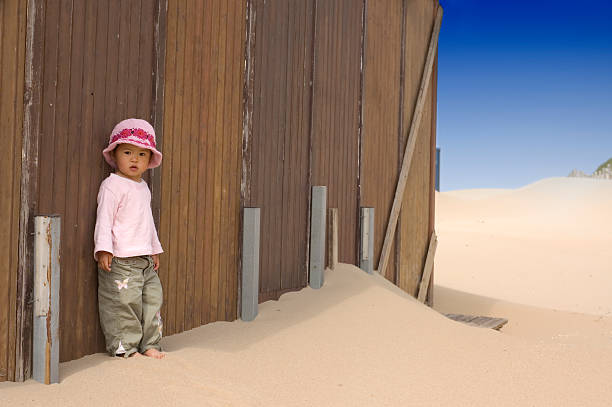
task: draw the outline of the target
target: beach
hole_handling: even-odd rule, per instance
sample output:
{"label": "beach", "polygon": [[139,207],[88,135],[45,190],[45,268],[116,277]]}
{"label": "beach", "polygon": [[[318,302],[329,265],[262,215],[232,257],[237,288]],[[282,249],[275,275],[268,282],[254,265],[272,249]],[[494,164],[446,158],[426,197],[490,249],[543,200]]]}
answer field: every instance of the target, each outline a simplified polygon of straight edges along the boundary
{"label": "beach", "polygon": [[[32,381],[0,384],[0,405],[5,406],[193,406],[609,406],[612,398],[612,264],[612,181],[574,178],[548,178],[518,189],[470,190],[436,193],[436,230],[439,241],[434,270],[434,309],[427,307],[376,274],[370,275],[347,263],[325,273],[325,285],[319,290],[307,288],[261,304],[255,322],[218,322],[163,339],[167,355],[165,359],[132,358],[125,360],[98,354],[60,365],[61,383],[47,386]],[[459,313],[506,318],[510,321],[499,331],[472,327],[447,319],[442,313]]]}

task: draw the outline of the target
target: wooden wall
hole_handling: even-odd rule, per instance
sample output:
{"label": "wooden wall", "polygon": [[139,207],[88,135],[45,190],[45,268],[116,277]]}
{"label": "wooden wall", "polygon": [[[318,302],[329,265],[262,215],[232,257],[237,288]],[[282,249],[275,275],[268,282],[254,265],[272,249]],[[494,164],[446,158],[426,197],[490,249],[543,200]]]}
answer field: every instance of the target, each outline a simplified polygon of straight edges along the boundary
{"label": "wooden wall", "polygon": [[244,206],[261,207],[260,302],[277,298],[286,291],[300,289],[307,284],[309,178],[312,64],[314,17],[314,0],[291,2],[284,0],[255,0],[251,2],[252,46],[253,85],[252,90],[252,124],[249,136],[250,148],[247,156],[248,180]]}
{"label": "wooden wall", "polygon": [[240,196],[240,156],[242,145],[242,103],[245,26],[245,2],[238,0],[168,0],[164,104],[163,147],[164,161],[162,165],[160,239],[165,251],[161,258],[160,275],[164,289],[164,306],[162,311],[165,321],[164,334],[168,335],[190,329],[209,322],[236,319],[239,259]]}
{"label": "wooden wall", "polygon": [[[418,90],[433,23],[436,1],[372,0],[365,2],[346,0],[300,2],[299,7],[290,2],[254,0],[252,4],[250,45],[253,82],[247,89],[251,97],[247,117],[252,121],[247,134],[247,172],[245,205],[262,207],[262,237],[260,301],[276,297],[287,290],[298,289],[305,285],[304,253],[307,249],[305,196],[313,185],[328,186],[328,207],[340,208],[339,261],[356,264],[359,232],[358,211],[360,206],[376,208],[375,241],[375,259],[378,263]],[[419,131],[419,139],[409,178],[405,200],[386,273],[387,278],[413,294],[419,282],[430,234],[433,229],[433,162],[431,156],[435,150],[435,89],[430,89]],[[312,116],[309,141],[307,145],[308,126],[291,127],[297,117],[301,119]],[[308,99],[309,74],[311,78],[311,99]],[[306,180],[305,159],[310,159]]]}
{"label": "wooden wall", "polygon": [[312,145],[312,185],[323,185],[328,187],[327,202],[329,208],[338,208],[339,226],[339,261],[354,264],[358,263],[358,234],[359,200],[358,183],[361,83],[361,65],[363,2],[354,0],[317,0],[316,5],[313,114]]}
{"label": "wooden wall", "polygon": [[[435,88],[434,84],[437,71],[433,71],[428,91],[412,163],[406,186],[399,224],[399,272],[395,283],[405,291],[413,295],[417,294],[431,233],[433,229],[433,193],[435,175],[432,170],[435,151]],[[404,151],[408,132],[417,97],[425,59],[437,9],[437,1],[406,1],[405,58],[405,78],[403,86],[404,102],[401,138],[401,151]]]}
{"label": "wooden wall", "polygon": [[137,117],[151,120],[153,108],[154,26],[154,1],[133,2],[128,0],[111,0],[94,2],[80,0],[62,2],[57,6],[42,6],[34,27],[42,41],[34,42],[33,57],[42,60],[42,70],[32,86],[40,88],[42,104],[36,112],[38,127],[30,129],[33,134],[25,135],[39,142],[37,203],[34,213],[60,215],[62,219],[61,258],[60,360],[65,361],[103,350],[104,344],[98,321],[97,300],[97,269],[93,257],[93,233],[96,215],[96,201],[99,184],[109,174],[110,169],[101,156],[102,149],[107,145],[110,132],[116,123],[127,117]]}
{"label": "wooden wall", "polygon": [[2,179],[0,185],[0,381],[15,380],[17,329],[16,322],[17,282],[20,204],[21,154],[22,145],[24,64],[26,17],[26,7],[23,1],[15,0],[6,0],[0,3],[0,133],[2,141],[0,152],[0,172]]}
{"label": "wooden wall", "polygon": [[[376,207],[376,262],[379,254],[419,84],[437,0],[309,0],[290,2],[282,0],[99,0],[65,0],[51,7],[43,0],[29,0],[30,9],[26,17],[25,2],[8,0],[0,3],[0,127],[5,143],[0,168],[11,182],[0,184],[0,214],[0,241],[11,242],[0,249],[0,380],[28,377],[28,323],[31,313],[31,216],[53,212],[62,216],[61,361],[104,350],[97,314],[97,280],[92,243],[98,185],[110,170],[100,156],[113,126],[124,117],[142,117],[154,123],[165,161],[148,179],[153,191],[153,208],[164,250],[160,272],[164,291],[165,335],[181,332],[209,322],[236,319],[239,291],[241,206],[262,207],[260,301],[278,297],[282,292],[303,288],[307,281],[308,225],[310,186],[328,186],[328,206],[340,209],[340,261],[357,263],[358,206]],[[433,222],[433,155],[435,151],[435,68],[398,228],[395,252],[386,277],[415,295]]]}

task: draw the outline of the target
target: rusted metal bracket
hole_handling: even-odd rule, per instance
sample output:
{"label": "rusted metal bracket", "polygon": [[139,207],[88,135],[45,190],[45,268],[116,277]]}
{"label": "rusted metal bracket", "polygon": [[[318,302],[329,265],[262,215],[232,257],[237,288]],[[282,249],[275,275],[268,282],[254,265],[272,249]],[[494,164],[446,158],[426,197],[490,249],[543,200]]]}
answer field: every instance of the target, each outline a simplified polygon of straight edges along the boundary
{"label": "rusted metal bracket", "polygon": [[36,216],[34,220],[35,235],[34,244],[34,263],[33,350],[33,366],[32,371],[34,379],[42,383],[49,384],[59,382],[59,303],[60,269],[60,230],[61,218],[55,214],[50,216]]}

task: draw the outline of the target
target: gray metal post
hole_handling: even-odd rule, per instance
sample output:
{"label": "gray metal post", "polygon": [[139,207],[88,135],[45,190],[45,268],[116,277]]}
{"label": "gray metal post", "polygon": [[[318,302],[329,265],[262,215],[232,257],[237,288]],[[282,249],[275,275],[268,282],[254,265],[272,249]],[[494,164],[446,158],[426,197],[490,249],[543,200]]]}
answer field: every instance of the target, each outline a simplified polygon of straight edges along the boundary
{"label": "gray metal post", "polygon": [[59,383],[59,317],[60,267],[59,261],[60,249],[60,228],[61,220],[59,216],[54,215],[50,216],[36,216],[34,220],[35,237],[34,242],[34,268],[33,345],[32,376],[36,381],[47,384]]}
{"label": "gray metal post", "polygon": [[260,208],[244,208],[243,215],[243,231],[242,254],[242,276],[241,299],[241,319],[245,321],[251,321],[255,319],[258,313],[259,283],[259,258],[260,236]]}
{"label": "gray metal post", "polygon": [[440,148],[436,148],[435,170],[436,171],[435,180],[435,190],[439,192],[440,190]]}
{"label": "gray metal post", "polygon": [[327,187],[323,186],[312,186],[311,220],[310,253],[309,285],[313,288],[317,289],[322,287],[324,282],[325,256],[326,222],[326,209],[327,205],[326,201]]}
{"label": "gray metal post", "polygon": [[370,274],[373,274],[374,248],[374,208],[362,207],[361,210],[361,228],[360,251],[360,268]]}

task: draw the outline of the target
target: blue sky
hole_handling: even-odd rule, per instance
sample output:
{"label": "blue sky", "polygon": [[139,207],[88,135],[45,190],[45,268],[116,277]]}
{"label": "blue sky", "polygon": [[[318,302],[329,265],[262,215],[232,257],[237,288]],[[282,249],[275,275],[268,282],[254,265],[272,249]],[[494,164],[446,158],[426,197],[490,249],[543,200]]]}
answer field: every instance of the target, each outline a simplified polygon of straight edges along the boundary
{"label": "blue sky", "polygon": [[612,157],[612,0],[567,1],[483,0],[440,0],[445,12],[439,42],[437,143],[441,150],[441,190],[477,188],[516,188],[546,177],[566,176],[574,167],[590,173],[601,163]]}

